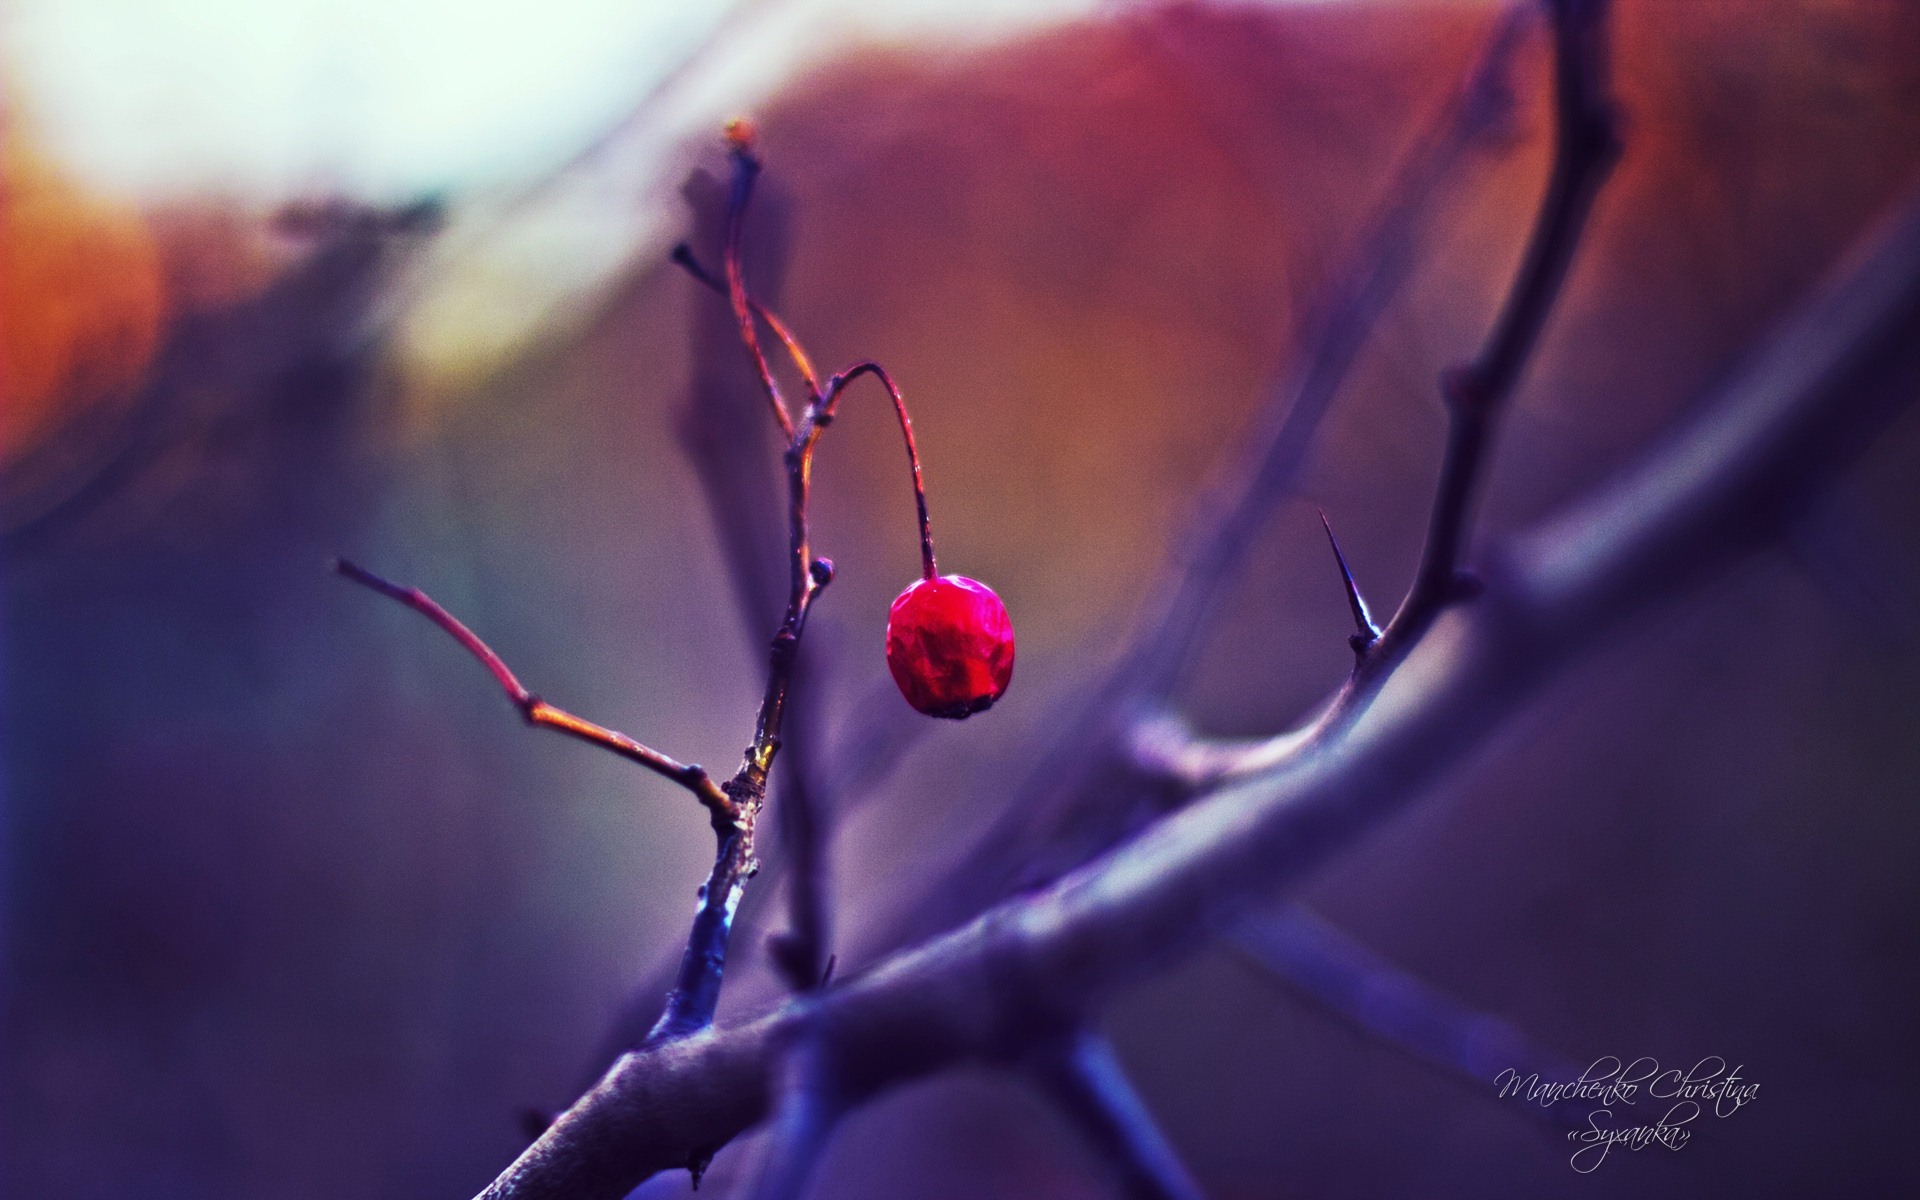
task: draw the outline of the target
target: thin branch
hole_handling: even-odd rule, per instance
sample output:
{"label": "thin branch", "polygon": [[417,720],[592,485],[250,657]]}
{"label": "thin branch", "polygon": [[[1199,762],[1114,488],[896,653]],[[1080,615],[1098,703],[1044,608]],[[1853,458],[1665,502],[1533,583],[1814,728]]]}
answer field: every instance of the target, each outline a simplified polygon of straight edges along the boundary
{"label": "thin branch", "polygon": [[[1483,1099],[1497,1094],[1496,1080],[1503,1070],[1512,1069],[1521,1077],[1536,1075],[1544,1081],[1570,1082],[1581,1078],[1582,1068],[1556,1052],[1540,1045],[1508,1021],[1463,1006],[1426,982],[1377,955],[1310,912],[1294,904],[1271,913],[1251,915],[1234,924],[1225,940],[1241,955],[1316,1004],[1375,1039],[1468,1084]],[[1567,1128],[1585,1127],[1597,1104],[1571,1095],[1548,1107],[1525,1106]]]}
{"label": "thin branch", "polygon": [[829,379],[819,402],[818,422],[823,425],[834,419],[839,398],[846,386],[863,375],[871,375],[879,381],[890,398],[903,439],[910,467],[916,506],[924,580],[933,580],[938,574],[922,471],[911,420],[901,392],[889,374],[876,362],[864,361],[837,372]]}
{"label": "thin branch", "polygon": [[[811,398],[817,399],[822,391],[812,361],[791,331],[773,311],[749,295],[747,299],[748,310],[767,324],[781,342],[807,387]],[[729,283],[714,274],[700,262],[688,244],[683,241],[676,244],[670,255],[670,261],[679,266],[695,279],[724,298],[730,297]]]}
{"label": "thin branch", "polygon": [[1531,17],[1531,4],[1518,3],[1496,21],[1490,39],[1453,98],[1417,138],[1383,194],[1383,203],[1307,324],[1300,353],[1290,355],[1283,373],[1270,385],[1261,428],[1252,440],[1249,456],[1230,476],[1232,483],[1202,509],[1191,534],[1176,544],[1170,577],[1151,592],[1157,603],[1133,635],[1123,676],[1130,688],[1152,699],[1164,698],[1176,685],[1206,615],[1252,545],[1263,522],[1294,483],[1320,425],[1383,312],[1400,293],[1417,264],[1429,222],[1458,165],[1504,130],[1512,103],[1509,78],[1512,62]]}
{"label": "thin branch", "polygon": [[688,789],[719,820],[730,811],[730,802],[726,794],[699,764],[683,764],[633,739],[552,706],[526,689],[504,662],[485,642],[421,590],[394,583],[345,559],[335,559],[331,567],[336,573],[401,603],[426,617],[450,636],[489,671],[528,724],[548,728],[611,751],[641,765]]}
{"label": "thin branch", "polygon": [[1129,1200],[1203,1200],[1203,1193],[1131,1084],[1105,1036],[1084,1028],[1038,1044],[1029,1057],[1030,1074],[1041,1089],[1080,1132],[1095,1157],[1112,1172],[1121,1194]]}
{"label": "thin branch", "polygon": [[782,620],[769,646],[767,678],[752,737],[736,773],[721,787],[731,802],[728,820],[715,819],[716,853],[665,1008],[648,1035],[648,1043],[685,1037],[711,1026],[723,979],[734,918],[747,883],[759,869],[754,840],[773,762],[781,746],[781,732],[801,640],[812,604],[832,580],[831,562],[812,556],[808,519],[812,454],[823,426],[816,419],[820,401],[809,403],[798,426],[793,425],[758,347],[751,303],[744,288],[739,251],[740,233],[760,164],[751,154],[742,125],[729,129],[733,181],[729,195],[726,255],[728,291],[743,339],[782,427],[790,437],[783,456],[787,479],[788,545],[788,596]]}
{"label": "thin branch", "polygon": [[[1523,372],[1559,295],[1597,196],[1621,151],[1610,94],[1605,36],[1607,0],[1545,0],[1552,16],[1555,90],[1555,153],[1530,240],[1484,346],[1471,362],[1449,369],[1442,378],[1449,424],[1427,538],[1412,586],[1386,627],[1366,645],[1352,676],[1303,733],[1288,734],[1289,755],[1308,755],[1355,719],[1446,607],[1473,594],[1474,588],[1460,573],[1460,558],[1472,516],[1474,498],[1491,455],[1495,422]],[[1218,757],[1200,772],[1185,763],[1178,779],[1204,778],[1207,787],[1237,773],[1214,773]],[[1257,754],[1261,771],[1283,766],[1286,760]]]}
{"label": "thin branch", "polygon": [[845,980],[805,1009],[792,1005],[746,1025],[627,1056],[484,1193],[488,1200],[615,1200],[652,1173],[684,1164],[691,1150],[719,1146],[766,1114],[776,1048],[823,1012],[843,1034],[843,1079],[851,1103],[891,1084],[970,1059],[1002,1059],[1035,1033],[1035,1012],[1080,1011],[1200,943],[1210,930],[1245,913],[1257,895],[1287,889],[1409,804],[1472,751],[1559,671],[1629,617],[1676,596],[1735,553],[1756,546],[1920,392],[1920,347],[1910,335],[1920,316],[1920,205],[1909,205],[1847,274],[1813,300],[1781,336],[1767,341],[1704,419],[1648,456],[1630,476],[1523,537],[1502,557],[1486,601],[1461,610],[1415,647],[1394,699],[1297,767],[1220,790],[1042,891],[1008,901],[963,927]]}
{"label": "thin branch", "polygon": [[732,803],[728,819],[713,822],[718,842],[715,864],[704,887],[674,988],[648,1041],[680,1037],[710,1026],[718,998],[734,916],[747,882],[760,867],[753,847],[757,820],[765,801],[769,774],[781,744],[781,734],[801,640],[812,604],[834,577],[831,561],[812,555],[808,517],[813,455],[821,435],[832,420],[838,393],[852,377],[871,372],[887,387],[900,420],[914,474],[924,562],[930,573],[933,564],[925,498],[909,420],[897,386],[877,364],[863,363],[834,377],[804,408],[798,425],[791,422],[756,341],[751,300],[744,289],[739,252],[740,231],[760,166],[748,147],[750,132],[740,125],[729,128],[730,158],[734,171],[729,200],[726,263],[729,296],[747,348],[789,439],[783,458],[788,479],[789,591],[785,612],[770,646],[767,680],[752,740],[735,775],[721,787]]}
{"label": "thin branch", "polygon": [[741,264],[740,245],[743,220],[760,166],[750,147],[751,130],[742,123],[729,127],[730,157],[734,168],[730,190],[724,260],[727,290],[740,332],[741,340],[757,373],[780,430],[791,440],[795,434],[794,423],[759,344],[753,310],[747,297]]}
{"label": "thin branch", "polygon": [[1382,652],[1420,633],[1440,609],[1459,596],[1459,567],[1472,516],[1473,502],[1490,454],[1494,419],[1516,386],[1559,295],[1598,193],[1621,152],[1609,90],[1605,36],[1606,0],[1546,0],[1552,14],[1555,80],[1555,147],[1549,182],[1523,260],[1485,344],[1473,360],[1450,369],[1442,378],[1449,419],[1447,442],[1425,547],[1411,589],[1382,636]]}

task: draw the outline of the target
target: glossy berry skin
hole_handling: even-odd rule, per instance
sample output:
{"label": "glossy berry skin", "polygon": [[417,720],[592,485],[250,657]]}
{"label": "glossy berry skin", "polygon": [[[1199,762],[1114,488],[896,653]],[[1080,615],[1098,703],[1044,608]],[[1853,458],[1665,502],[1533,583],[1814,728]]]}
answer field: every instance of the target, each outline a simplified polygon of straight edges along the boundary
{"label": "glossy berry skin", "polygon": [[888,621],[886,655],[889,668],[906,701],[917,710],[930,716],[961,719],[988,708],[1004,694],[1012,674],[1016,649],[1012,625],[1005,606],[990,588],[973,580],[951,575],[914,583],[893,601]]}

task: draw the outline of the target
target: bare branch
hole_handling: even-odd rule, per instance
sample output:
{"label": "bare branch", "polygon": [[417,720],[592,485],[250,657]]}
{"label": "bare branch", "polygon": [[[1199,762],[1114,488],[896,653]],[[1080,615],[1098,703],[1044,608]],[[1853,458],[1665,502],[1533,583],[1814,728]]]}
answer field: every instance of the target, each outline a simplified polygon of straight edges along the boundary
{"label": "bare branch", "polygon": [[[1250,962],[1276,976],[1291,988],[1378,1041],[1472,1085],[1482,1099],[1496,1095],[1497,1077],[1507,1069],[1561,1083],[1580,1079],[1583,1068],[1535,1042],[1510,1022],[1463,1006],[1419,978],[1385,960],[1304,908],[1292,904],[1269,914],[1254,914],[1235,923],[1225,940]],[[1525,1106],[1568,1128],[1584,1127],[1597,1104],[1570,1095],[1551,1107]]]}
{"label": "bare branch", "polygon": [[768,939],[768,953],[792,992],[808,992],[824,986],[830,918],[826,854],[830,823],[817,782],[824,692],[822,647],[816,641],[809,641],[796,668],[799,727],[786,749],[787,760],[777,810],[782,846],[791,874],[787,889],[788,926]]}
{"label": "bare branch", "polygon": [[[814,399],[821,395],[821,389],[813,363],[797,339],[778,316],[756,299],[748,296],[745,300],[750,311],[769,326],[783,345]],[[670,255],[670,261],[679,266],[696,280],[723,297],[730,297],[729,285],[699,262],[691,247],[684,241],[676,244]]]}
{"label": "bare branch", "polygon": [[692,792],[720,820],[731,810],[729,798],[700,765],[681,763],[621,733],[600,726],[551,705],[528,691],[504,662],[485,642],[420,589],[400,586],[345,559],[335,559],[331,567],[337,573],[397,601],[426,617],[458,642],[492,674],[517,710],[529,724],[549,728],[611,751],[660,774]]}
{"label": "bare branch", "polygon": [[1030,1073],[1041,1089],[1078,1129],[1096,1158],[1113,1173],[1122,1195],[1131,1200],[1204,1200],[1201,1190],[1131,1084],[1105,1036],[1081,1028],[1037,1045],[1029,1058]]}
{"label": "bare branch", "polygon": [[747,297],[741,265],[740,246],[743,218],[751,198],[753,187],[760,165],[750,148],[750,129],[737,123],[730,128],[730,158],[734,167],[729,197],[729,214],[724,256],[727,290],[739,328],[741,340],[757,373],[780,430],[791,440],[795,434],[794,422],[759,345],[753,309]]}
{"label": "bare branch", "polygon": [[1409,594],[1381,637],[1381,654],[1418,635],[1442,607],[1460,595],[1457,576],[1475,494],[1491,451],[1493,420],[1518,381],[1559,294],[1598,192],[1620,153],[1608,83],[1605,38],[1606,0],[1547,0],[1552,13],[1555,73],[1555,150],[1548,187],[1521,265],[1485,344],[1473,361],[1450,369],[1442,378],[1449,416],[1447,442],[1425,547]]}
{"label": "bare branch", "polygon": [[789,1006],[755,1022],[627,1056],[484,1193],[491,1200],[614,1200],[649,1175],[721,1144],[765,1114],[777,1048],[819,1010],[845,1035],[844,1083],[852,1100],[967,1058],[1003,1060],[1048,1024],[1035,1014],[1078,1012],[1200,942],[1209,930],[1244,913],[1257,894],[1284,890],[1414,800],[1567,664],[1627,617],[1680,593],[1706,571],[1775,531],[1799,501],[1858,452],[1915,391],[1920,349],[1909,334],[1920,316],[1920,205],[1910,205],[1844,277],[1825,290],[1733,380],[1705,419],[1650,455],[1633,474],[1515,543],[1482,601],[1452,614],[1416,646],[1381,704],[1295,768],[1234,785],[1158,823],[1134,840],[1039,892],[1004,903],[960,929],[882,963],[802,1008]]}
{"label": "bare branch", "polygon": [[[1552,165],[1527,248],[1484,346],[1472,362],[1450,369],[1442,378],[1450,422],[1426,542],[1411,588],[1386,627],[1364,644],[1352,641],[1361,658],[1349,680],[1304,732],[1287,735],[1288,755],[1307,755],[1359,714],[1447,605],[1473,594],[1458,566],[1476,494],[1491,453],[1495,420],[1519,380],[1560,293],[1598,193],[1620,153],[1607,75],[1606,0],[1546,0],[1552,16],[1555,82],[1555,147]],[[1239,772],[1202,753],[1170,751],[1160,746],[1183,780],[1215,781]],[[1287,759],[1257,752],[1260,771],[1284,766]],[[1362,607],[1355,614],[1370,629]]]}
{"label": "bare branch", "polygon": [[1230,473],[1231,483],[1203,507],[1191,534],[1176,544],[1169,577],[1151,592],[1158,603],[1132,635],[1125,675],[1131,689],[1152,699],[1163,699],[1177,682],[1205,616],[1253,542],[1262,523],[1292,486],[1320,425],[1378,320],[1411,276],[1439,197],[1457,181],[1456,169],[1504,129],[1511,102],[1508,75],[1530,16],[1530,4],[1521,3],[1497,20],[1490,40],[1452,100],[1416,140],[1384,192],[1381,207],[1305,328],[1301,352],[1290,356],[1284,373],[1270,385],[1262,426],[1252,439],[1250,456]]}

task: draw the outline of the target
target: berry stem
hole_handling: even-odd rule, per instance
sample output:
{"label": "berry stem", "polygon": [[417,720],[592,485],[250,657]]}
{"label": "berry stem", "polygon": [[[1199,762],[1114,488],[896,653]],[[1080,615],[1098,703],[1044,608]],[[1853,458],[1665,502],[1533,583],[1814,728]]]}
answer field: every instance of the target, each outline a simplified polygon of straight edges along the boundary
{"label": "berry stem", "polygon": [[833,418],[840,392],[851,382],[863,374],[872,374],[888,392],[901,430],[910,467],[915,496],[924,580],[934,580],[938,574],[922,472],[910,416],[900,390],[882,366],[872,361],[864,361],[838,372],[828,380],[820,403],[818,421],[823,425]]}

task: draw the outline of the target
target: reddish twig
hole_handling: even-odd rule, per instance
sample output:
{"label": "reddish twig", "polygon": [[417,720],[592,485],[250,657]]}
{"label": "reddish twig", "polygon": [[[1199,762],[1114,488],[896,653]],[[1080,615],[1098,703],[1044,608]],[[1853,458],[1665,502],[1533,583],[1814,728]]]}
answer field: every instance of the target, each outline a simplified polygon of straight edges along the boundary
{"label": "reddish twig", "polygon": [[725,245],[725,278],[728,296],[734,311],[742,342],[755,369],[779,427],[790,440],[795,437],[795,427],[786,403],[759,345],[754,310],[747,296],[741,265],[740,246],[743,218],[751,199],[754,182],[760,167],[747,142],[748,133],[744,125],[730,126],[731,156],[734,167],[729,199],[729,215]]}
{"label": "reddish twig", "polygon": [[548,728],[611,751],[653,771],[691,791],[718,820],[726,819],[731,811],[730,799],[699,764],[684,764],[621,733],[603,727],[552,706],[526,689],[506,664],[484,641],[421,590],[394,583],[345,559],[333,560],[334,572],[397,601],[426,617],[450,636],[489,671],[528,724]]}
{"label": "reddish twig", "polygon": [[[767,324],[781,342],[809,390],[810,397],[819,397],[821,389],[813,363],[791,331],[775,313],[749,295],[746,300],[749,311]],[[723,297],[730,297],[730,286],[727,281],[717,277],[700,262],[686,241],[675,244],[669,259],[695,279]]]}
{"label": "reddish twig", "polygon": [[839,397],[848,384],[863,375],[871,375],[878,380],[889,395],[903,439],[910,467],[915,499],[924,580],[933,580],[938,574],[921,465],[911,420],[901,392],[891,377],[877,362],[864,361],[837,372],[828,380],[819,402],[819,423],[824,425],[834,418]]}

